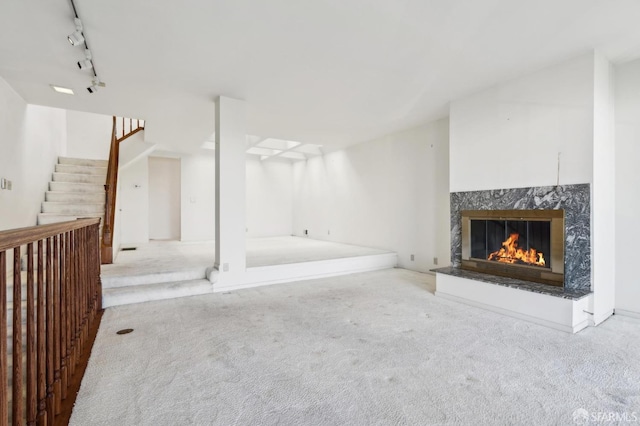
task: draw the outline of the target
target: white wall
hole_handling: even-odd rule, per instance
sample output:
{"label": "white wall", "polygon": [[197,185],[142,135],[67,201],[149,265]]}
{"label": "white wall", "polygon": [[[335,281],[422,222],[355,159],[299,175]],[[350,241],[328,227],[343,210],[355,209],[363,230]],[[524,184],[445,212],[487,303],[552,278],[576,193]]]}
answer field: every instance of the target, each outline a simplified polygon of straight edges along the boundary
{"label": "white wall", "polygon": [[215,157],[213,153],[209,155],[195,155],[182,157],[181,176],[182,180],[181,201],[182,210],[181,217],[182,228],[181,241],[202,241],[215,239]]}
{"label": "white wall", "polygon": [[616,246],[616,291],[615,300],[616,312],[634,313],[640,317],[640,282],[637,271],[637,249],[640,238],[640,229],[638,222],[640,207],[640,200],[638,196],[640,185],[640,59],[631,63],[617,67],[615,80],[616,124],[615,170],[616,198],[615,202]]}
{"label": "white wall", "polygon": [[180,240],[181,224],[180,216],[181,212],[181,182],[180,159],[155,157],[149,157],[149,180],[148,184],[149,192],[149,238],[160,240]]}
{"label": "white wall", "polygon": [[66,127],[64,110],[25,104],[24,100],[0,77],[0,178],[6,178],[12,181],[12,190],[0,190],[0,230],[36,225],[37,217],[58,156],[65,154]]}
{"label": "white wall", "polygon": [[149,238],[149,169],[148,167],[149,159],[145,157],[133,163],[128,167],[120,171],[118,179],[118,196],[116,210],[117,226],[119,223],[119,241],[121,246],[125,247],[130,246],[134,246],[148,242]]}
{"label": "white wall", "polygon": [[67,114],[67,155],[76,158],[101,159],[107,160],[109,156],[112,129],[112,116],[69,110]]}
{"label": "white wall", "polygon": [[557,183],[558,155],[560,151],[560,184],[592,183],[593,132],[594,124],[593,120],[594,108],[593,98],[594,60],[593,54],[588,54],[553,67],[501,84],[452,103],[450,111],[450,153],[451,157],[450,178],[450,192],[552,185]]}
{"label": "white wall", "polygon": [[[293,198],[293,165],[287,161],[260,161],[254,157],[248,157],[246,164],[247,238],[292,235]],[[213,153],[186,155],[181,156],[180,177],[180,241],[202,241],[215,240],[215,159]],[[149,175],[148,162],[150,157],[145,157],[135,161],[119,171],[119,192],[122,196],[119,201],[117,213],[121,218],[120,230],[121,244],[125,246],[149,242]]]}
{"label": "white wall", "polygon": [[[448,120],[441,120],[430,124],[351,147],[303,162],[294,163],[294,234],[301,236],[306,228],[310,237],[314,238],[392,250],[398,252],[399,266],[413,270],[426,271],[434,267],[433,258],[438,257],[440,266],[449,264],[449,257]],[[410,260],[411,253],[415,255],[415,261]]]}
{"label": "white wall", "polygon": [[247,156],[246,165],[246,217],[247,237],[252,238],[258,237],[287,236],[293,234],[293,164],[287,160],[280,160],[274,159],[261,162],[257,156]]}

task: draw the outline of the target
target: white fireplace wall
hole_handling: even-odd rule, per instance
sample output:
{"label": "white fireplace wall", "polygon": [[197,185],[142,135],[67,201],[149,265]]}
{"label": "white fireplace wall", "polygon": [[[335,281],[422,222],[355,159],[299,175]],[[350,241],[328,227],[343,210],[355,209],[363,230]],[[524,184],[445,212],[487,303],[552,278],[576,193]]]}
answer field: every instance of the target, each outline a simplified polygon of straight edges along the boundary
{"label": "white fireplace wall", "polygon": [[593,174],[594,82],[594,54],[588,54],[549,68],[505,82],[452,103],[450,110],[450,192],[510,188],[548,186],[557,184],[558,155],[560,151],[560,184],[572,184],[591,183]]}
{"label": "white fireplace wall", "polygon": [[594,323],[602,321],[610,314],[614,306],[616,265],[616,246],[621,244],[613,239],[616,215],[621,216],[613,208],[616,202],[616,185],[613,177],[620,167],[615,167],[615,150],[613,77],[609,61],[595,52],[577,58],[501,84],[452,103],[450,111],[450,192],[509,188],[551,186],[558,182],[558,154],[560,168],[559,184],[592,183],[592,278]]}

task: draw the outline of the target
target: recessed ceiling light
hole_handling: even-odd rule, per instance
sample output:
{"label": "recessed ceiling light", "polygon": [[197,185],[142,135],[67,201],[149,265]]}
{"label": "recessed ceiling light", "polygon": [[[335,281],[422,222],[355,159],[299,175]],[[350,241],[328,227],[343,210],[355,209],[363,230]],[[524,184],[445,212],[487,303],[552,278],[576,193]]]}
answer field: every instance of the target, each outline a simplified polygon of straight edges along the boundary
{"label": "recessed ceiling light", "polygon": [[59,93],[67,94],[70,95],[74,95],[74,93],[72,89],[59,86],[51,85],[50,85],[53,90]]}
{"label": "recessed ceiling light", "polygon": [[252,147],[246,151],[247,153],[248,154],[266,156],[270,156],[279,154],[283,151],[282,150],[278,150],[266,148],[256,147]]}

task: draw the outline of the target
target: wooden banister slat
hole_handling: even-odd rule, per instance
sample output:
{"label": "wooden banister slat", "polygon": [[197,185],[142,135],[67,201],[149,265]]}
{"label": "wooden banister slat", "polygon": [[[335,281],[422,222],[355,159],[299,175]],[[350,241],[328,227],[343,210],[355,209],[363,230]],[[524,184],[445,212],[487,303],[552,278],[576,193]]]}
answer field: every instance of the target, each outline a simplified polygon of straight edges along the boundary
{"label": "wooden banister slat", "polygon": [[68,232],[65,232],[60,238],[60,302],[59,300],[60,308],[60,376],[62,392],[60,394],[60,400],[67,399],[67,390],[69,382],[69,375],[67,371],[68,353],[68,344],[69,340],[67,338],[68,334],[67,301],[67,274],[69,270],[69,262],[67,246],[68,244]]}
{"label": "wooden banister slat", "polygon": [[26,389],[27,393],[26,398],[26,412],[27,424],[30,426],[35,425],[37,410],[36,356],[35,327],[36,323],[35,312],[34,277],[33,243],[27,244],[27,312],[27,342],[26,373],[27,371],[26,382]]}
{"label": "wooden banister slat", "polygon": [[5,251],[0,251],[0,388],[3,392],[0,392],[0,424],[5,424],[9,416],[8,405],[8,392],[4,391],[8,388],[8,369],[7,336],[7,279],[7,265],[6,267],[7,257]]}
{"label": "wooden banister slat", "polygon": [[46,323],[44,317],[42,324],[42,344],[43,356],[41,360],[39,368],[42,368],[42,377],[40,377],[39,400],[39,419],[44,420],[53,419],[55,414],[54,409],[53,387],[54,377],[54,366],[53,362],[54,356],[54,320],[53,269],[53,255],[52,238],[47,238],[46,241],[46,297],[42,304],[43,316],[46,309]]}
{"label": "wooden banister slat", "polygon": [[12,416],[14,424],[20,424],[23,417],[23,406],[22,343],[22,308],[21,304],[22,300],[21,260],[20,246],[13,249],[13,257],[14,263],[13,268],[13,343],[12,352],[13,356],[12,381]]}
{"label": "wooden banister slat", "polygon": [[37,272],[37,367],[37,389],[38,411],[38,424],[42,424],[46,423],[45,400],[46,393],[45,380],[45,359],[47,355],[46,351],[45,340],[45,284],[44,275],[45,271],[44,264],[45,251],[49,256],[49,247],[43,248],[43,241],[39,240],[37,244],[37,257],[38,261]]}
{"label": "wooden banister slat", "polygon": [[[53,388],[50,392],[49,388],[46,393],[52,392],[54,397],[54,408],[53,412],[55,416],[60,413],[61,393],[61,349],[62,337],[60,323],[61,325],[61,305],[60,288],[61,282],[60,277],[61,271],[60,264],[62,261],[60,255],[60,248],[61,240],[57,234],[53,239],[53,292],[52,296],[53,312],[53,330],[47,332],[53,334],[52,338],[54,347],[53,349],[54,377]],[[49,322],[49,327],[52,325]]]}

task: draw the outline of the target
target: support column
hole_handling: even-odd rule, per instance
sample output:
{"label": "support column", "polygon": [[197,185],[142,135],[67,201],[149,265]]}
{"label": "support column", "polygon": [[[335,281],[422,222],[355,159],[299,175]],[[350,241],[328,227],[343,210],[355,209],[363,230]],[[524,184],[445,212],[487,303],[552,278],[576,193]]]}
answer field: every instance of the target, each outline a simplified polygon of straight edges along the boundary
{"label": "support column", "polygon": [[593,148],[592,231],[593,304],[592,308],[594,325],[598,325],[613,314],[615,305],[616,266],[615,215],[615,128],[613,71],[611,65],[607,59],[596,51],[594,57],[594,139]]}
{"label": "support column", "polygon": [[246,217],[245,184],[246,164],[245,160],[246,150],[246,105],[243,101],[220,96],[216,100],[216,136],[215,140],[216,150],[215,193],[216,205],[215,232],[216,230],[215,266],[219,272],[216,288],[237,285],[242,282],[246,268],[245,226]]}

